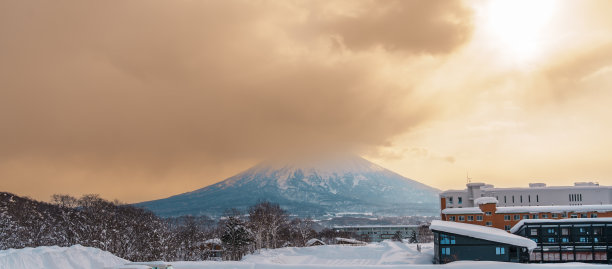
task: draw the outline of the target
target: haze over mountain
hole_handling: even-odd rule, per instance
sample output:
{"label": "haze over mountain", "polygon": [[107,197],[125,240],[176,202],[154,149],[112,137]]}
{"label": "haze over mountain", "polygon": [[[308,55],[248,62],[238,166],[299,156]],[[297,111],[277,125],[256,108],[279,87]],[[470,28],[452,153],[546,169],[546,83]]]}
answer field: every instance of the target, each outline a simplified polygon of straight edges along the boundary
{"label": "haze over mountain", "polygon": [[221,216],[228,208],[235,208],[244,210],[262,200],[278,203],[292,214],[314,217],[349,212],[379,215],[434,215],[438,213],[437,189],[402,176],[357,156],[352,155],[326,160],[291,162],[264,162],[221,182],[190,192],[163,199],[135,204],[150,209],[160,216],[201,215]]}

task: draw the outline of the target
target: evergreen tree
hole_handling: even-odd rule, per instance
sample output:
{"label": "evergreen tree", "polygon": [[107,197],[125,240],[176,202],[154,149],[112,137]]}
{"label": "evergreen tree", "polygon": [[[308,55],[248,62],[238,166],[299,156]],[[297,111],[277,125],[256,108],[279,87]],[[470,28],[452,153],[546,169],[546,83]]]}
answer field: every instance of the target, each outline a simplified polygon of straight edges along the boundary
{"label": "evergreen tree", "polygon": [[221,239],[226,250],[227,257],[231,260],[240,260],[242,257],[248,250],[249,245],[253,242],[253,235],[251,231],[247,228],[244,222],[238,216],[234,210],[234,214],[228,216],[226,220],[225,220],[223,233]]}
{"label": "evergreen tree", "polygon": [[409,239],[409,243],[418,243],[418,241],[416,231],[412,231],[412,233]]}

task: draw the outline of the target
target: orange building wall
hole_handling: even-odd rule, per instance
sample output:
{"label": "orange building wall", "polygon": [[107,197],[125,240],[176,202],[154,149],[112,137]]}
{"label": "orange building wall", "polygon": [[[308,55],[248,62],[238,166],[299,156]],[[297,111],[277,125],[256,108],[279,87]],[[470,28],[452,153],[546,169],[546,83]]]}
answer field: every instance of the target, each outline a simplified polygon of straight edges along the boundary
{"label": "orange building wall", "polygon": [[[552,212],[532,213],[524,212],[526,213],[496,214],[496,204],[492,203],[489,204],[481,204],[479,206],[483,214],[441,214],[441,219],[446,221],[450,220],[449,216],[455,216],[455,222],[465,223],[486,226],[486,222],[491,221],[492,223],[492,227],[504,229],[507,224],[511,227],[518,223],[523,217],[523,215],[529,215],[530,220],[537,214],[539,219],[545,219],[542,215],[547,214],[546,220],[547,219],[552,219]],[[598,217],[612,217],[612,212],[566,212],[569,219],[572,214],[577,214],[579,219],[583,213],[587,213],[587,216],[590,217],[592,213],[596,213]],[[484,219],[481,221],[477,221],[477,216],[482,215]],[[557,218],[554,219],[562,219],[563,218],[561,213],[557,213]],[[504,220],[504,215],[510,215],[510,220]],[[513,219],[515,214],[520,216],[518,220]],[[473,221],[468,221],[468,216],[473,216]],[[464,221],[460,221],[459,215],[464,217]],[[487,216],[486,212],[491,212],[491,214]]]}

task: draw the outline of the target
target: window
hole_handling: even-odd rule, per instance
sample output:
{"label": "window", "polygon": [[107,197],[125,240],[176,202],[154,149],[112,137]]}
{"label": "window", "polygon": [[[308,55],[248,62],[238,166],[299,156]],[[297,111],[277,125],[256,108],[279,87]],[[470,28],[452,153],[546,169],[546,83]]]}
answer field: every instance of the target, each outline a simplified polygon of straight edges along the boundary
{"label": "window", "polygon": [[591,218],[597,218],[597,213],[591,213]]}
{"label": "window", "polygon": [[531,203],[531,197],[532,196],[528,195],[528,202]]}
{"label": "window", "polygon": [[562,218],[567,218],[567,213],[565,212],[562,213]]}
{"label": "window", "polygon": [[449,199],[448,200],[450,204],[453,204],[453,197],[449,197]]}
{"label": "window", "polygon": [[587,213],[581,213],[581,216],[579,217],[584,218],[588,218]]}
{"label": "window", "polygon": [[471,216],[467,216],[467,220],[469,221],[473,221],[474,220],[474,216],[470,215]]}
{"label": "window", "polygon": [[491,221],[487,221],[486,224],[486,226],[492,226],[492,222]]}
{"label": "window", "polygon": [[566,243],[568,243],[569,242],[569,238],[565,237],[562,237],[561,240],[561,242]]}
{"label": "window", "polygon": [[484,213],[488,216],[491,216],[492,214],[492,212],[488,211]]}
{"label": "window", "polygon": [[504,196],[504,203],[507,203],[507,198],[508,197]]}
{"label": "window", "polygon": [[536,202],[539,202],[539,195],[536,195]]}
{"label": "window", "polygon": [[524,196],[520,195],[520,203],[523,203],[523,197]]}
{"label": "window", "polygon": [[529,215],[523,215],[523,219],[529,219]]}
{"label": "window", "polygon": [[445,234],[441,234],[440,237],[440,244],[446,244],[444,245],[450,244],[454,244],[456,243],[455,238],[455,236],[450,236]]}
{"label": "window", "polygon": [[441,254],[444,255],[450,255],[450,248],[441,248]]}
{"label": "window", "polygon": [[556,213],[552,213],[552,218],[558,218],[558,214]]}
{"label": "window", "polygon": [[530,235],[535,236],[533,235],[538,235],[538,229],[536,228],[531,228],[530,231]]}
{"label": "window", "polygon": [[505,248],[503,247],[496,247],[496,255],[504,255],[505,253]]}
{"label": "window", "polygon": [[548,239],[547,237],[547,242],[550,243],[555,243],[555,238],[553,237],[549,237]]}
{"label": "window", "polygon": [[579,240],[579,242],[584,243],[588,242],[587,237],[580,237]]}
{"label": "window", "polygon": [[577,214],[571,214],[570,218],[577,218]]}
{"label": "window", "polygon": [[562,228],[561,230],[561,234],[564,235],[569,235],[569,228]]}
{"label": "window", "polygon": [[463,216],[459,216],[459,221],[465,221],[465,217]]}
{"label": "window", "polygon": [[511,229],[511,225],[505,225],[504,228],[504,230],[509,231]]}
{"label": "window", "polygon": [[504,215],[504,220],[506,221],[510,221],[511,220],[511,216],[509,215]]}
{"label": "window", "polygon": [[483,216],[481,215],[479,215],[475,218],[477,218],[477,221],[483,221]]}
{"label": "window", "polygon": [[512,203],[515,203],[515,198],[516,197],[512,196]]}
{"label": "window", "polygon": [[514,220],[520,220],[520,215],[516,214],[515,216],[514,214]]}
{"label": "window", "polygon": [[455,221],[455,216],[451,216],[449,220],[451,221]]}
{"label": "window", "polygon": [[538,219],[539,218],[538,214],[533,214],[533,219]]}
{"label": "window", "polygon": [[457,198],[458,202],[456,203],[461,204],[462,204],[462,197],[458,197],[458,200]]}
{"label": "window", "polygon": [[593,234],[596,235],[600,235],[602,230],[602,227],[593,227]]}
{"label": "window", "polygon": [[538,243],[538,239],[536,238],[528,238],[531,240],[537,243]]}
{"label": "window", "polygon": [[542,218],[545,219],[549,218],[548,217],[548,214],[542,214]]}

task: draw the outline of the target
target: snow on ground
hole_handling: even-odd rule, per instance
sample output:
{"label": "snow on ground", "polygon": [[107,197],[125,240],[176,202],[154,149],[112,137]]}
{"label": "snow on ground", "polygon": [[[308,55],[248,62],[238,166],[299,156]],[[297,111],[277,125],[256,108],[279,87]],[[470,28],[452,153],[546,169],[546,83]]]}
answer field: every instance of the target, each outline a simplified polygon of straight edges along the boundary
{"label": "snow on ground", "polygon": [[5,250],[0,250],[0,269],[83,269],[100,269],[107,266],[121,265],[127,262],[126,260],[119,258],[108,252],[96,248],[86,247],[79,245],[75,245],[70,247],[60,247],[56,246]]}
{"label": "snow on ground", "polygon": [[326,245],[300,248],[292,247],[269,250],[263,250],[258,254],[247,255],[242,261],[244,262],[260,264],[284,264],[337,265],[378,265],[401,264],[424,264],[431,263],[433,256],[433,244],[424,244],[422,254],[416,250],[416,244],[408,244],[390,241],[379,242],[361,246]]}
{"label": "snow on ground", "polygon": [[[334,268],[349,269],[453,269],[487,269],[491,268],[504,269],[569,269],[588,268],[598,269],[611,268],[607,265],[601,265],[577,263],[553,264],[520,264],[512,263],[463,261],[442,265],[431,265],[433,244],[423,244],[421,254],[416,249],[416,244],[410,244],[388,241],[362,246],[351,246],[331,245],[300,248],[283,248],[271,250],[263,250],[259,253],[248,255],[240,262],[219,262],[211,261],[189,262],[169,262],[177,269],[312,269],[321,268],[330,269]],[[97,249],[77,245],[68,248],[54,247],[46,247],[4,250],[0,252],[0,269],[101,269],[108,266],[116,266],[128,262],[107,252]]]}

